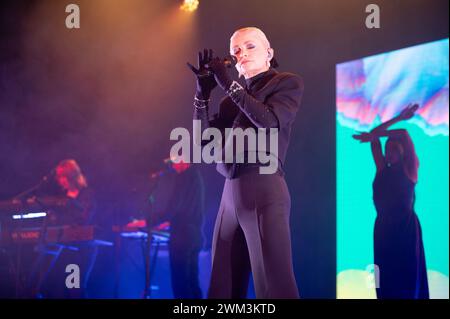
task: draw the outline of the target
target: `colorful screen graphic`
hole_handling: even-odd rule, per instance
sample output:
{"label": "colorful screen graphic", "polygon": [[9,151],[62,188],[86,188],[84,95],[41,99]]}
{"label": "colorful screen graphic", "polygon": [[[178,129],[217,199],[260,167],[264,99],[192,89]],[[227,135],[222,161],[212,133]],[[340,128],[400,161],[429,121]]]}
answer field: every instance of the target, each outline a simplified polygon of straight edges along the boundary
{"label": "colorful screen graphic", "polygon": [[[376,171],[369,143],[360,143],[351,137],[358,131],[368,131],[395,116],[410,103],[418,103],[420,107],[412,119],[398,123],[390,128],[403,128],[408,131],[413,141],[420,163],[416,191],[415,210],[421,224],[430,293],[430,298],[449,298],[449,203],[448,199],[449,185],[449,40],[445,39],[340,64],[336,66],[337,110],[336,116],[337,160],[337,298],[376,298],[375,288],[373,238],[376,213],[372,198],[372,184]],[[383,150],[386,139],[381,138]]]}

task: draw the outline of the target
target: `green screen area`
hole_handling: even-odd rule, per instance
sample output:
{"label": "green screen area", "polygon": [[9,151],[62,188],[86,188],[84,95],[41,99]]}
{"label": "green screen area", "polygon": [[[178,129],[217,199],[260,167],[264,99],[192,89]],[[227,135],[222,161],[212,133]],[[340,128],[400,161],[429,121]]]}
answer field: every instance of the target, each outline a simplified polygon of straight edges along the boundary
{"label": "green screen area", "polygon": [[[368,265],[373,264],[373,231],[376,214],[372,199],[372,183],[375,176],[375,165],[373,161],[369,143],[360,143],[351,137],[356,133],[352,129],[342,126],[337,121],[337,266],[338,278],[337,282],[338,298],[375,298],[374,289],[368,289],[365,282],[368,273],[364,271]],[[436,296],[446,286],[448,296],[449,256],[449,238],[448,229],[449,203],[448,199],[449,189],[449,157],[448,136],[441,135],[429,136],[418,126],[409,122],[403,122],[391,128],[403,128],[407,129],[413,141],[420,161],[418,182],[416,186],[416,198],[415,209],[421,223],[429,281],[431,297]],[[383,150],[385,140],[382,139]]]}

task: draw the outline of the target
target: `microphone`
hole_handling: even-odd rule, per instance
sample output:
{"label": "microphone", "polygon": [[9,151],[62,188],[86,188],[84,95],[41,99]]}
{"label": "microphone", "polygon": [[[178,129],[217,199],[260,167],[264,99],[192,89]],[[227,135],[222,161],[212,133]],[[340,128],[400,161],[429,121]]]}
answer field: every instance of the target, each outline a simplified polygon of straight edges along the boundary
{"label": "microphone", "polygon": [[42,182],[46,183],[47,182],[48,182],[53,179],[53,178],[56,174],[56,170],[54,167],[48,174],[42,177]]}
{"label": "microphone", "polygon": [[231,55],[227,55],[223,60],[223,62],[225,65],[225,66],[229,68],[235,66],[237,62],[237,58],[236,57]]}
{"label": "microphone", "polygon": [[32,195],[42,187],[52,180],[52,178],[54,178],[56,174],[56,170],[54,167],[47,175],[43,176],[39,182],[39,183],[15,196],[14,197],[13,199],[21,200],[25,200],[25,197],[28,196]]}
{"label": "microphone", "polygon": [[154,171],[149,174],[149,178],[152,179],[156,179],[160,177],[162,177],[166,175],[172,171],[172,169],[170,165],[173,163],[172,159],[169,157],[163,160],[165,167],[157,171]]}
{"label": "microphone", "polygon": [[[222,63],[228,68],[230,68],[236,65],[237,61],[236,57],[231,55],[228,55],[223,58]],[[199,77],[207,77],[214,74],[213,73],[211,70],[206,69],[205,71],[198,74]]]}
{"label": "microphone", "polygon": [[150,173],[150,179],[155,179],[166,175],[167,171],[165,170],[161,170],[154,172]]}

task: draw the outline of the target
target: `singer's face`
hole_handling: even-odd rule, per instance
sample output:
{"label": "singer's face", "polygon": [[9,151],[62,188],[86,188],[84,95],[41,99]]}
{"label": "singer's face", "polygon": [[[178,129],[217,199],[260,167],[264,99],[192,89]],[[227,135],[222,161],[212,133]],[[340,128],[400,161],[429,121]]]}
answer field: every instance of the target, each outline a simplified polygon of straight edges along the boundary
{"label": "singer's face", "polygon": [[246,30],[235,33],[230,40],[230,54],[237,58],[236,68],[240,74],[244,75],[245,79],[250,78],[269,69],[269,49],[256,32],[250,30]]}

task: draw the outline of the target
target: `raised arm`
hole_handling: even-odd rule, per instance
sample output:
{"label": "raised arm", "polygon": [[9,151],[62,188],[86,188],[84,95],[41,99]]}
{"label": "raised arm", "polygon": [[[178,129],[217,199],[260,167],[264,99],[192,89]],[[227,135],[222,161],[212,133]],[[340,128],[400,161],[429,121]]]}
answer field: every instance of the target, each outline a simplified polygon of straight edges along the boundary
{"label": "raised arm", "polygon": [[361,132],[358,134],[353,136],[354,139],[358,140],[362,143],[369,142],[371,143],[371,149],[373,158],[376,166],[377,172],[377,173],[381,171],[385,166],[385,159],[382,151],[381,144],[380,139],[379,141],[379,136],[372,132]]}
{"label": "raised arm", "polygon": [[255,126],[259,128],[276,128],[280,129],[295,118],[295,115],[299,107],[303,92],[303,83],[301,78],[292,74],[287,74],[280,78],[278,85],[273,93],[268,97],[266,101],[260,101],[248,92],[238,83],[231,79],[225,66],[219,58],[215,57],[208,64],[209,68],[213,71],[216,80],[219,85],[240,109]]}
{"label": "raised arm", "polygon": [[400,114],[389,120],[383,123],[371,130],[371,134],[372,133],[376,135],[387,130],[389,127],[403,120],[407,120],[413,117],[419,106],[418,104],[409,104],[406,108],[402,110]]}
{"label": "raised arm", "polygon": [[385,159],[381,148],[381,144],[380,140],[377,138],[371,141],[371,149],[373,158],[376,166],[377,172],[377,173],[381,171],[385,166]]}
{"label": "raised arm", "polygon": [[381,124],[369,132],[362,133],[352,136],[362,143],[367,142],[371,142],[372,153],[378,172],[385,167],[385,159],[383,155],[379,138],[384,136],[398,139],[401,143],[404,149],[404,155],[405,171],[408,176],[413,182],[417,182],[418,169],[419,163],[412,140],[405,129],[386,130],[392,125],[400,121],[409,119],[413,117],[415,112],[420,107],[416,104],[410,104],[397,116]]}
{"label": "raised arm", "polygon": [[[204,49],[203,52],[198,52],[198,64],[197,68],[189,63],[186,64],[196,76],[196,92],[194,98],[194,107],[193,120],[200,120],[201,126],[200,135],[206,129],[210,127],[214,127],[222,130],[224,125],[224,124],[220,117],[220,114],[216,114],[210,120],[209,111],[209,102],[211,93],[217,84],[213,74],[206,68],[207,63],[209,63],[213,56],[213,51],[210,49]],[[205,145],[207,142],[196,136],[194,136],[194,141],[200,140]]]}
{"label": "raised arm", "polygon": [[276,128],[280,129],[284,127],[295,118],[295,115],[299,107],[303,92],[303,83],[301,78],[295,75],[287,75],[280,80],[274,92],[268,97],[266,101],[261,101],[254,97],[243,89],[238,89],[235,94],[229,95],[235,103],[255,126],[259,128]]}

